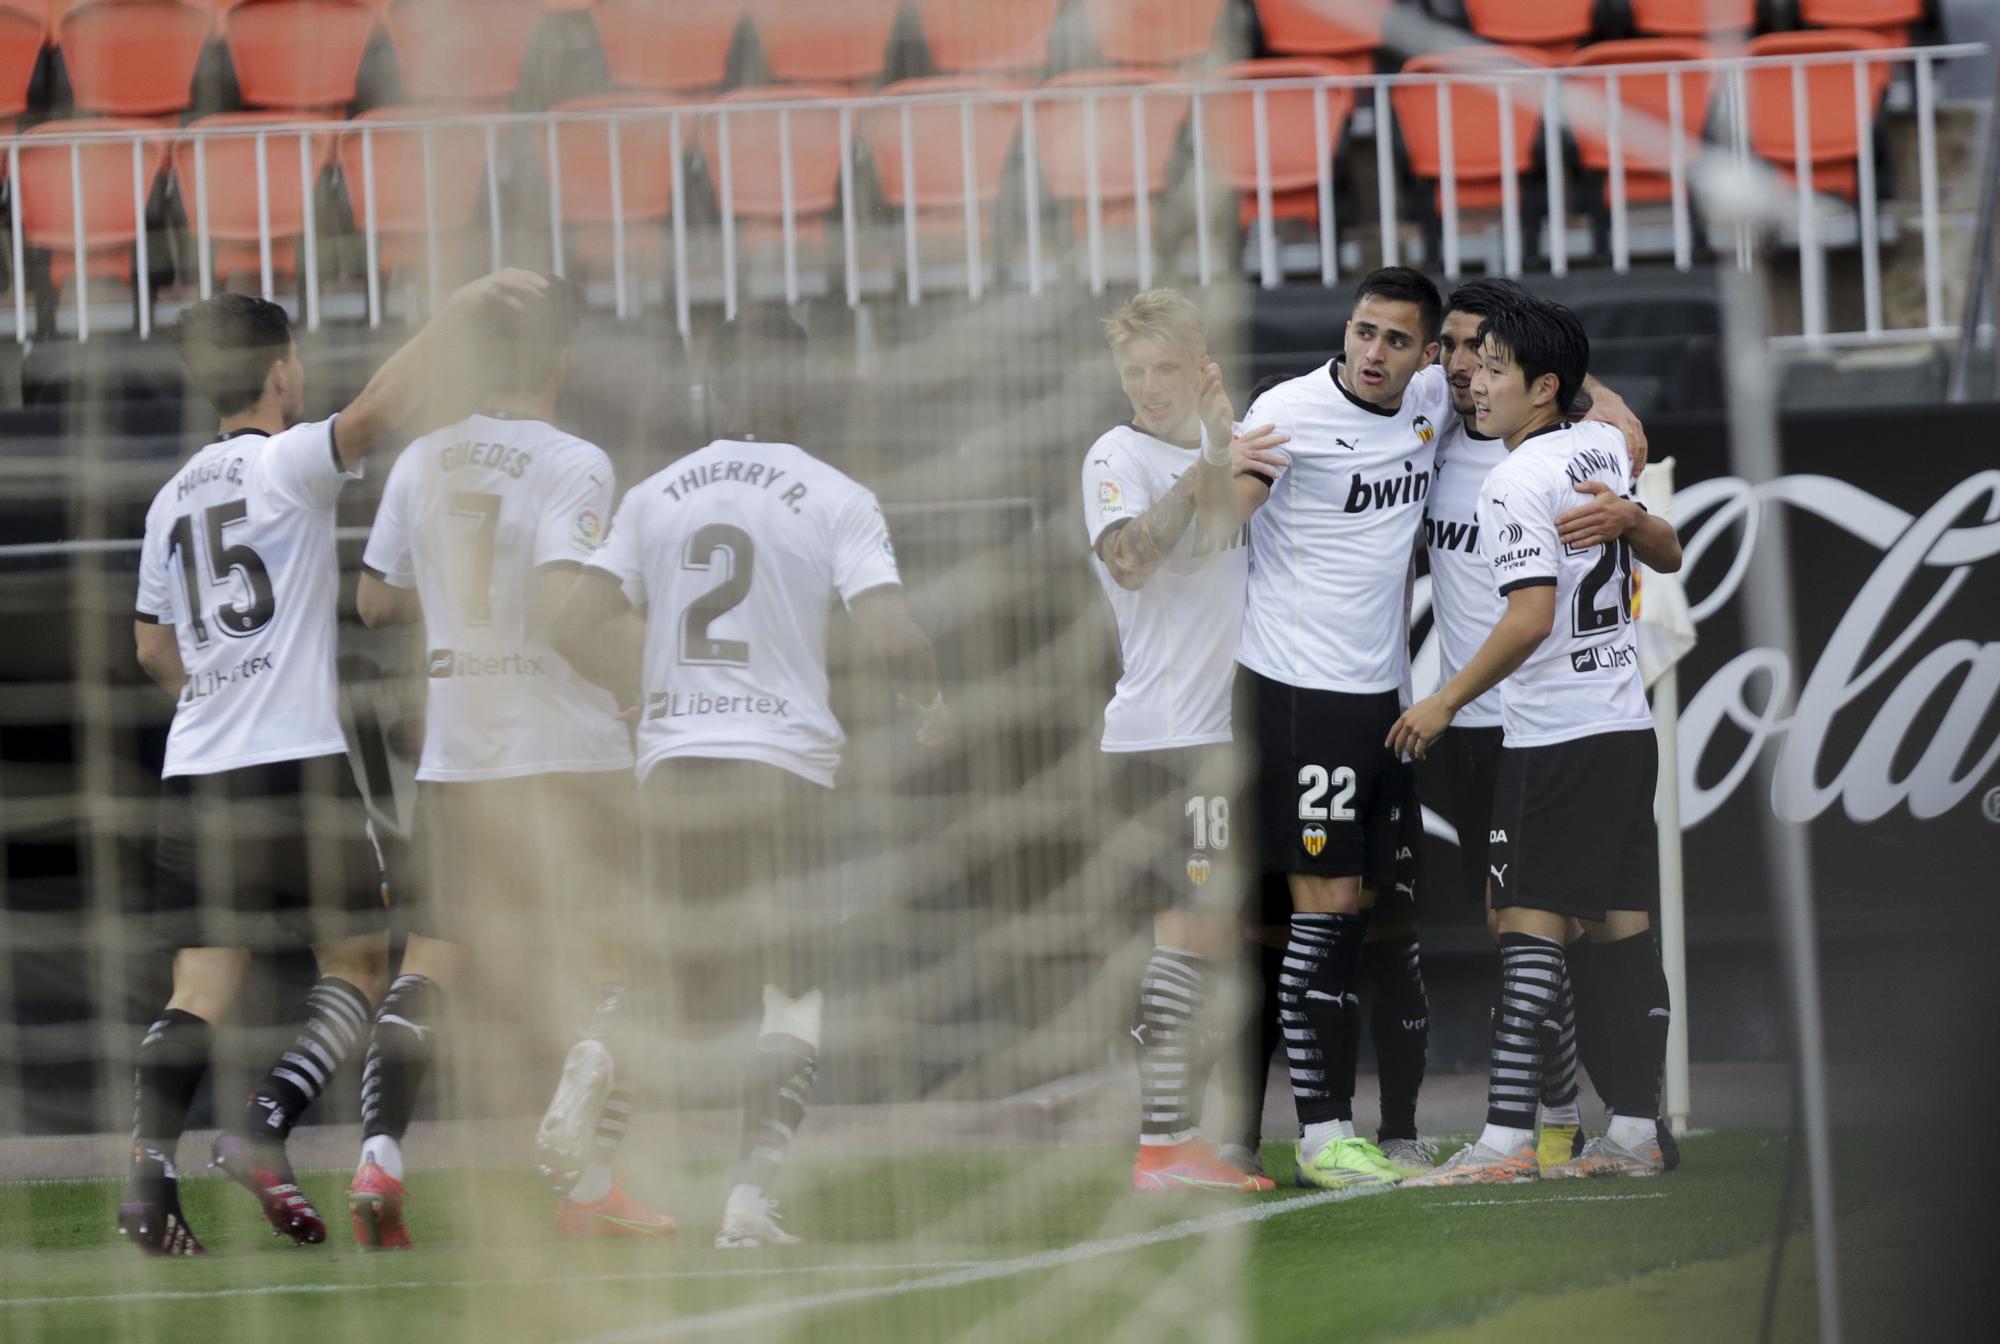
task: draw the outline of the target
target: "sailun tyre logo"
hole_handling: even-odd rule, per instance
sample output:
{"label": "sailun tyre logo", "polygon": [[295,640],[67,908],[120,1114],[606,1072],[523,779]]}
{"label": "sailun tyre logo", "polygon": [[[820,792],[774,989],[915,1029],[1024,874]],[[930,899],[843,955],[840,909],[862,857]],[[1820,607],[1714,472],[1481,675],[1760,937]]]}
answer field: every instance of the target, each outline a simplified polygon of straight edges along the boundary
{"label": "sailun tyre logo", "polygon": [[1509,522],[1501,527],[1500,534],[1504,545],[1511,546],[1519,544],[1524,538],[1524,528],[1518,523]]}

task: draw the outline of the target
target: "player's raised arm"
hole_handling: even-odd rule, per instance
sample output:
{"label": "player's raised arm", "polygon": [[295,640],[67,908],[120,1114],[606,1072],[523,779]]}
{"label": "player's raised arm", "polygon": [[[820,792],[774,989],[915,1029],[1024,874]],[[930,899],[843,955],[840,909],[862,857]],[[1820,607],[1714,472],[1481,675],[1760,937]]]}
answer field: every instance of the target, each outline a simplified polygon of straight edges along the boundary
{"label": "player's raised arm", "polygon": [[1586,480],[1573,486],[1582,501],[1556,518],[1558,538],[1574,550],[1623,539],[1642,563],[1659,573],[1675,573],[1682,565],[1682,552],[1675,527],[1665,519],[1657,517],[1633,499],[1622,497],[1601,481]]}

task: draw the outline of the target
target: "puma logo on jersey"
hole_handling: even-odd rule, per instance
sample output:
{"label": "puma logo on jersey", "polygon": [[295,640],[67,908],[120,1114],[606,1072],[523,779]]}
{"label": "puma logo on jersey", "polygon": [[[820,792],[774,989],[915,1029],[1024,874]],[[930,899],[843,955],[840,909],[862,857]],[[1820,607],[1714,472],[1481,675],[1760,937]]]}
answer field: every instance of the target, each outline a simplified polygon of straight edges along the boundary
{"label": "puma logo on jersey", "polygon": [[1341,448],[1352,451],[1357,448],[1358,440],[1343,439],[1336,436],[1335,443]]}

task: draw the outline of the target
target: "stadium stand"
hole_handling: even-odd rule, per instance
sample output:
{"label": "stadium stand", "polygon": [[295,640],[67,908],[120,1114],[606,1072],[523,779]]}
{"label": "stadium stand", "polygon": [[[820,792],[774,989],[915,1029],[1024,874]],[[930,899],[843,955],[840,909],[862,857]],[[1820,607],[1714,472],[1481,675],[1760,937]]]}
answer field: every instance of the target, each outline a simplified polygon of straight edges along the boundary
{"label": "stadium stand", "polygon": [[[586,263],[609,255],[614,242],[610,224],[621,215],[626,224],[658,224],[672,214],[673,138],[668,116],[622,118],[614,122],[559,122],[556,130],[561,210],[571,254]],[[556,113],[671,108],[679,101],[656,93],[615,93],[566,100],[552,109]],[[549,165],[549,138],[537,136],[537,146],[545,173],[557,180]],[[618,186],[615,196],[612,181],[613,153],[610,126],[617,125]],[[627,250],[638,250],[628,232]]]}
{"label": "stadium stand", "polygon": [[512,97],[520,86],[522,62],[545,11],[543,0],[391,0],[384,13],[397,56],[405,98],[418,102],[500,103]]}
{"label": "stadium stand", "polygon": [[1375,54],[1382,44],[1382,22],[1390,6],[1390,0],[1379,0],[1366,12],[1357,5],[1346,6],[1337,18],[1309,0],[1255,0],[1255,8],[1262,29],[1265,46],[1275,54],[1349,58],[1364,71],[1373,67]]}
{"label": "stadium stand", "polygon": [[[1859,128],[1856,121],[1853,66],[1845,62],[1804,66],[1807,151],[1814,189],[1854,200],[1858,187]],[[1751,149],[1794,180],[1796,153],[1792,68],[1759,66],[1747,74],[1748,118]],[[1885,49],[1893,44],[1878,34],[1862,30],[1813,30],[1762,35],[1749,43],[1752,56],[1798,55]],[[1871,62],[1867,69],[1872,101],[1878,108],[1893,72],[1887,62]]]}
{"label": "stadium stand", "polygon": [[613,83],[621,87],[682,93],[719,89],[726,80],[730,51],[743,18],[744,0],[678,0],[671,20],[649,0],[597,0],[590,10]]}
{"label": "stadium stand", "polygon": [[1020,73],[1042,70],[1049,62],[1051,29],[1064,0],[1013,0],[1007,5],[966,5],[957,0],[915,0],[915,7],[933,66],[945,73]]}
{"label": "stadium stand", "polygon": [[1756,0],[1629,0],[1633,25],[1640,33],[1659,36],[1699,37],[1750,32],[1756,25]]}
{"label": "stadium stand", "polygon": [[[1620,74],[1615,82],[1615,98],[1631,126],[1642,118],[1675,127],[1687,142],[1684,163],[1690,161],[1706,131],[1715,76],[1707,69],[1693,68],[1680,72],[1680,119],[1674,123],[1668,73]],[[1703,43],[1685,39],[1635,39],[1594,44],[1582,49],[1569,59],[1569,66],[1589,68],[1677,61],[1703,61],[1710,53]],[[1605,176],[1603,195],[1607,204],[1611,198],[1609,137],[1589,129],[1585,103],[1612,97],[1612,80],[1582,78],[1565,81],[1565,95],[1570,109],[1568,120],[1583,168]],[[1662,202],[1671,198],[1670,154],[1624,136],[1621,140],[1625,195],[1632,202]]]}
{"label": "stadium stand", "polygon": [[[817,237],[838,200],[840,169],[839,113],[829,108],[793,109],[785,114],[768,104],[787,99],[840,99],[848,95],[837,87],[756,86],[733,91],[718,101],[735,106],[728,115],[729,211],[742,226],[746,241],[769,240],[781,231],[786,211],[784,138],[789,137],[791,212],[797,236]],[[703,117],[699,137],[709,176],[720,195],[723,172],[720,116]]]}
{"label": "stadium stand", "polygon": [[1558,56],[1567,55],[1594,33],[1596,0],[1466,0],[1465,8],[1472,32],[1495,43],[1540,47]]}
{"label": "stadium stand", "polygon": [[376,12],[371,0],[234,0],[221,22],[243,102],[250,107],[307,110],[345,109],[356,101],[358,77],[366,47],[375,28]]}
{"label": "stadium stand", "polygon": [[[904,121],[898,109],[874,107],[863,112],[859,124],[886,204],[901,212],[907,203],[914,205],[919,233],[959,235],[967,191],[961,103],[932,103],[912,106],[908,120],[912,174],[906,182],[903,151]],[[971,102],[972,176],[982,231],[991,229],[990,207],[996,202],[1021,119],[1019,104],[998,102]],[[899,81],[880,91],[886,96],[980,92],[1009,87],[997,81],[970,76],[939,76]]]}
{"label": "stadium stand", "polygon": [[[258,163],[260,138],[249,135],[203,136],[197,165],[196,139],[192,135],[175,142],[172,158],[175,177],[196,247],[206,232],[216,281],[225,287],[232,276],[256,276],[261,270],[259,180],[264,182],[263,209],[267,212],[272,274],[289,278],[297,276],[296,251],[320,171],[329,160],[336,127],[331,125],[308,140],[308,173],[302,176],[297,135],[264,137],[262,172]],[[196,120],[187,127],[190,132],[297,123],[296,114],[281,112],[222,113]]]}
{"label": "stadium stand", "polygon": [[1209,54],[1224,0],[1084,0],[1084,9],[1103,60],[1120,65],[1160,67],[1198,61]]}
{"label": "stadium stand", "polygon": [[[1073,205],[1073,220],[1078,237],[1084,233],[1090,187],[1088,153],[1093,101],[1098,175],[1098,194],[1104,220],[1116,222],[1133,217],[1138,192],[1157,193],[1166,186],[1168,165],[1188,113],[1189,101],[1185,95],[1143,95],[1144,87],[1161,82],[1162,77],[1142,70],[1084,70],[1057,75],[1041,86],[1046,89],[1103,88],[1111,91],[1094,100],[1078,97],[1051,100],[1037,107],[1041,167],[1051,195]],[[1145,132],[1143,185],[1135,169],[1134,122],[1130,111],[1132,91],[1141,94]]]}
{"label": "stadium stand", "polygon": [[[426,109],[405,106],[375,109],[347,123],[335,150],[353,212],[353,228],[358,232],[367,230],[371,200],[378,239],[377,268],[382,272],[423,262],[428,257],[424,130],[370,128],[370,122],[421,117]],[[430,129],[432,178],[430,194],[442,252],[441,262],[450,268],[461,235],[475,223],[480,206],[479,187],[485,173],[484,136],[476,127],[442,126]]]}
{"label": "stadium stand", "polygon": [[879,81],[885,68],[890,34],[903,0],[844,0],[838,4],[799,5],[788,0],[749,0],[748,7],[773,82],[861,85]]}
{"label": "stadium stand", "polygon": [[[1444,207],[1441,103],[1448,103],[1452,128],[1452,175],[1458,209],[1497,208],[1502,202],[1503,164],[1511,159],[1515,173],[1525,175],[1533,168],[1541,137],[1541,101],[1539,85],[1522,83],[1514,104],[1512,144],[1500,144],[1499,93],[1492,85],[1457,83],[1442,100],[1437,92],[1441,85],[1403,84],[1391,89],[1392,106],[1413,176],[1433,184],[1438,209]],[[1551,64],[1550,56],[1533,47],[1472,49],[1416,56],[1403,66],[1403,74],[1448,74]]]}
{"label": "stadium stand", "polygon": [[191,107],[193,77],[212,28],[213,16],[206,5],[182,0],[85,0],[62,13],[55,29],[77,109],[122,117],[165,117],[179,114]]}
{"label": "stadium stand", "polygon": [[[1268,168],[1273,218],[1318,221],[1319,144],[1325,144],[1330,158],[1336,156],[1356,99],[1351,89],[1328,89],[1324,95],[1325,134],[1315,132],[1316,97],[1312,88],[1270,90],[1264,95]],[[1207,148],[1220,182],[1241,194],[1239,221],[1247,227],[1259,217],[1255,96],[1247,91],[1210,94],[1204,98]],[[1221,68],[1214,77],[1219,81],[1307,78],[1348,74],[1341,64],[1330,60],[1294,57],[1241,61]]]}
{"label": "stadium stand", "polygon": [[[135,217],[132,142],[103,141],[79,145],[73,158],[70,146],[41,143],[73,132],[153,128],[151,123],[136,119],[51,120],[24,133],[18,182],[23,244],[46,252],[50,286],[43,298],[50,304],[76,273],[79,232],[85,272],[130,283],[135,269],[134,245],[144,219]],[[162,140],[143,141],[140,153],[142,195],[148,195],[164,164],[167,147]],[[72,201],[81,198],[83,219],[78,220]],[[81,183],[73,183],[72,162],[80,169]],[[44,309],[43,326],[53,314]]]}
{"label": "stadium stand", "polygon": [[1799,0],[1798,11],[1802,24],[1814,27],[1868,29],[1878,33],[1893,44],[1900,45],[1908,40],[1912,26],[1923,21],[1925,14],[1925,0]]}
{"label": "stadium stand", "polygon": [[43,0],[0,0],[0,129],[8,129],[8,122],[29,109],[31,88],[45,49],[47,18]]}

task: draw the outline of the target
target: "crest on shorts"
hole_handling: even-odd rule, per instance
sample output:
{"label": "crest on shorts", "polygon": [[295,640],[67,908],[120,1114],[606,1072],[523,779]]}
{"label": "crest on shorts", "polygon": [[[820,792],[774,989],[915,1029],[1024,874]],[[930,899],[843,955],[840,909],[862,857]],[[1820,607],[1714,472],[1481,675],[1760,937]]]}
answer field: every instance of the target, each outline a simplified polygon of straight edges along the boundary
{"label": "crest on shorts", "polygon": [[1191,882],[1198,887],[1205,885],[1211,873],[1211,863],[1207,858],[1199,854],[1193,854],[1187,859],[1186,872]]}
{"label": "crest on shorts", "polygon": [[1304,826],[1301,831],[1301,841],[1309,856],[1318,857],[1326,846],[1327,834],[1323,827],[1315,823]]}

